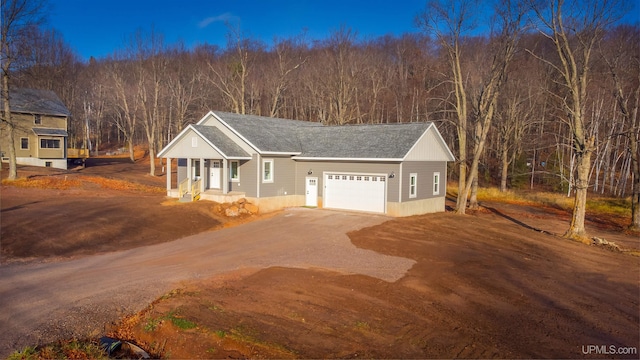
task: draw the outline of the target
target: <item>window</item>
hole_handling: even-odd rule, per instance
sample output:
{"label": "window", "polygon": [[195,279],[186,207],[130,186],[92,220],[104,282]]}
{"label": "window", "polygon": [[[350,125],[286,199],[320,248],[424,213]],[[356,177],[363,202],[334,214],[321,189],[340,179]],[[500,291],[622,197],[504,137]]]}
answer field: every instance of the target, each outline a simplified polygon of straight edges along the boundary
{"label": "window", "polygon": [[201,175],[200,168],[200,160],[193,160],[193,176],[195,179],[199,179]]}
{"label": "window", "polygon": [[440,174],[439,172],[435,172],[433,178],[433,195],[438,195],[440,191]]}
{"label": "window", "polygon": [[29,139],[27,138],[21,138],[21,146],[20,148],[24,150],[28,150],[29,148]]}
{"label": "window", "polygon": [[239,161],[230,161],[230,170],[229,172],[230,180],[234,182],[238,182],[239,180]]}
{"label": "window", "polygon": [[40,139],[40,148],[44,148],[43,149],[47,148],[51,148],[56,149],[60,148],[60,140],[58,139]]}
{"label": "window", "polygon": [[415,173],[411,173],[409,177],[409,183],[410,181],[409,188],[409,198],[416,198],[417,196],[417,174]]}
{"label": "window", "polygon": [[198,146],[198,139],[195,135],[193,138],[192,136],[192,147],[194,147],[194,148]]}
{"label": "window", "polygon": [[41,115],[39,114],[34,114],[34,123],[35,125],[39,125],[43,123],[42,122]]}
{"label": "window", "polygon": [[273,175],[274,167],[274,160],[272,159],[266,159],[268,160],[263,160],[263,182],[273,182],[274,174]]}

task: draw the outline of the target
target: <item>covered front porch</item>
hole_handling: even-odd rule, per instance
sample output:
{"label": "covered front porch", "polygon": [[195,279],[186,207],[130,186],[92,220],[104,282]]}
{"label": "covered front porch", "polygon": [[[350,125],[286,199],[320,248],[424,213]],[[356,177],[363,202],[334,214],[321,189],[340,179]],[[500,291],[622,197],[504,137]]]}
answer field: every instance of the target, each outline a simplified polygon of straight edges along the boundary
{"label": "covered front porch", "polygon": [[[232,189],[232,180],[237,176],[238,168],[238,162],[225,159],[187,158],[180,158],[174,159],[166,157],[166,182],[167,196],[180,199],[182,201],[194,201],[202,199],[221,203],[230,202],[234,202],[245,197],[245,193],[240,191],[236,191]],[[173,180],[174,168],[176,164],[176,181]]]}

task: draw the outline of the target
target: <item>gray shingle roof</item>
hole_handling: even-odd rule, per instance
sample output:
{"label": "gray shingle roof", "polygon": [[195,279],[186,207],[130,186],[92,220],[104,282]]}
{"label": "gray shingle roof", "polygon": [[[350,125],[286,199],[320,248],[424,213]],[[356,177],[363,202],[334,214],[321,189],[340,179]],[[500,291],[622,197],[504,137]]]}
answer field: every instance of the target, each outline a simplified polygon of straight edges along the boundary
{"label": "gray shingle roof", "polygon": [[198,125],[192,125],[194,129],[204,136],[207,140],[213,144],[228,158],[251,158],[251,156],[232,140],[223,133],[217,128],[212,126]]}
{"label": "gray shingle roof", "polygon": [[37,128],[32,128],[33,131],[36,135],[41,136],[64,136],[64,137],[68,136],[68,134],[66,130],[62,129],[42,128],[36,127]]}
{"label": "gray shingle roof", "polygon": [[10,90],[10,107],[12,112],[36,114],[60,116],[71,116],[70,112],[61,100],[53,91],[35,89],[18,88]]}
{"label": "gray shingle roof", "polygon": [[216,115],[262,152],[274,152],[291,153],[296,154],[301,152],[301,145],[298,139],[298,129],[302,128],[317,127],[321,125],[303,121],[274,118],[252,115],[244,115],[222,112],[215,112]]}
{"label": "gray shingle roof", "polygon": [[386,159],[403,159],[409,151],[432,123],[407,123],[402,124],[349,125],[341,126],[330,126],[299,129],[298,136],[302,145],[302,152],[298,157],[331,158]]}

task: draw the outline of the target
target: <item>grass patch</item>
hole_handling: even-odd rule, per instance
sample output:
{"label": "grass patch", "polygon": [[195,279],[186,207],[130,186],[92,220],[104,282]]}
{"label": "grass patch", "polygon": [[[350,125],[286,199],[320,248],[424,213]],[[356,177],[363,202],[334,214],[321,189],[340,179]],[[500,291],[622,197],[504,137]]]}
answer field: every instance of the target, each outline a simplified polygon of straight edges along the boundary
{"label": "grass patch", "polygon": [[171,321],[173,325],[183,330],[186,330],[195,328],[198,326],[193,322],[178,316],[175,310],[171,310],[167,315],[165,315],[164,319]]}
{"label": "grass patch", "polygon": [[20,351],[16,351],[8,356],[8,360],[53,359],[109,359],[104,351],[97,341],[83,340],[68,340],[42,346],[34,347],[26,347]]}
{"label": "grass patch", "polygon": [[[492,201],[523,205],[546,206],[568,211],[572,211],[574,203],[574,196],[568,197],[564,194],[548,192],[518,191],[510,190],[502,193],[498,188],[492,187],[478,189],[478,201]],[[588,194],[586,209],[587,213],[596,214],[602,214],[618,216],[631,216],[631,198],[616,198],[595,196],[594,194]],[[457,187],[450,186],[447,190],[448,194],[453,197],[457,196]]]}

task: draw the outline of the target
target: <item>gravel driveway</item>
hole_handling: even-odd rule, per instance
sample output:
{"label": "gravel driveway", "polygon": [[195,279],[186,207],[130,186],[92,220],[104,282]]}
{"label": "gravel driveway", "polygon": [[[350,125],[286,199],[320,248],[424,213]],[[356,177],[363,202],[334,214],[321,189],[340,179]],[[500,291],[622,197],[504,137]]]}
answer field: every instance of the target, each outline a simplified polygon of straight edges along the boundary
{"label": "gravel driveway", "polygon": [[346,232],[382,223],[390,218],[382,216],[304,209],[291,209],[271,218],[213,232],[203,233],[167,243],[66,261],[15,263],[0,266],[0,357],[5,357],[13,351],[28,345],[47,343],[62,338],[96,336],[103,333],[105,324],[118,320],[121,316],[140,310],[162,294],[178,286],[180,281],[208,277],[242,268],[265,268],[273,266],[300,268],[323,268],[351,274],[362,274],[392,282],[402,277],[415,262],[409,259],[384,255],[368,250],[359,249],[352,245]]}

